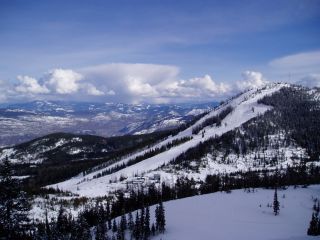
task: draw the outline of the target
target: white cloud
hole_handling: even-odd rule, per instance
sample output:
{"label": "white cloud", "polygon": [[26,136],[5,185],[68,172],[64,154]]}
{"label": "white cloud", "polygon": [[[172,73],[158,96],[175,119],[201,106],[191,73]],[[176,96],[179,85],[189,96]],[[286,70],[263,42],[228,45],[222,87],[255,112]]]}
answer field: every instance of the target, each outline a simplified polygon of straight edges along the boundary
{"label": "white cloud", "polygon": [[68,69],[55,69],[51,71],[50,71],[48,75],[46,76],[47,80],[46,79],[46,84],[49,88],[53,88],[56,93],[61,94],[69,94],[78,92],[80,88],[79,82],[83,79],[82,75],[72,70]]}
{"label": "white cloud", "polygon": [[179,75],[179,68],[175,66],[150,64],[128,64],[120,63],[118,64],[108,64],[84,68],[76,70],[66,69],[54,69],[41,78],[41,83],[35,79],[30,77],[18,77],[21,83],[15,88],[16,92],[39,94],[47,94],[49,99],[61,98],[63,94],[64,99],[70,98],[86,100],[91,99],[97,99],[107,101],[135,103],[143,102],[158,103],[193,101],[210,101],[227,97],[233,94],[237,91],[252,88],[261,87],[267,82],[259,72],[247,71],[243,73],[243,80],[234,84],[230,84],[216,81],[209,75],[187,79],[181,79]]}
{"label": "white cloud", "polygon": [[87,79],[94,81],[103,89],[111,89],[115,90],[117,94],[116,101],[123,101],[136,102],[143,101],[160,103],[158,102],[181,101],[190,101],[196,99],[203,100],[207,100],[213,97],[220,97],[231,92],[231,87],[229,84],[221,83],[216,83],[208,74],[203,77],[198,77],[185,80],[179,79],[179,69],[175,66],[148,64],[126,64],[120,63],[118,64],[108,64],[91,67],[83,69],[80,71],[85,77]]}
{"label": "white cloud", "polygon": [[311,74],[320,74],[320,50],[316,50],[318,51],[304,52],[290,55],[275,59],[269,62],[269,70],[268,68],[269,75],[272,74],[277,78],[277,81],[284,81],[295,82],[300,79]]}
{"label": "white cloud", "polygon": [[158,93],[155,88],[156,87],[152,86],[148,83],[146,83],[144,78],[138,77],[131,77],[129,76],[125,81],[128,88],[128,91],[133,95],[143,97],[153,97],[158,95]]}
{"label": "white cloud", "polygon": [[311,87],[320,87],[320,74],[310,74],[304,77],[296,83],[307,87],[313,88]]}
{"label": "white cloud", "polygon": [[231,88],[228,84],[222,83],[217,84],[208,74],[203,77],[199,77],[193,78],[186,80],[175,80],[168,84],[165,83],[160,85],[159,88],[161,91],[163,96],[181,98],[209,98],[214,97],[221,96],[229,92]]}
{"label": "white cloud", "polygon": [[311,52],[305,52],[286,56],[276,59],[272,60],[269,64],[273,67],[278,68],[283,68],[290,69],[306,67],[315,66],[320,66],[320,51],[315,51]]}
{"label": "white cloud", "polygon": [[90,84],[86,84],[86,88],[87,92],[88,95],[97,96],[101,96],[105,94],[104,92],[97,89],[94,85]]}
{"label": "white cloud", "polygon": [[21,93],[34,94],[45,94],[50,92],[50,91],[46,86],[42,86],[38,83],[37,79],[27,76],[17,76],[17,78],[19,81],[20,82],[15,88],[16,91]]}
{"label": "white cloud", "polygon": [[242,91],[242,90],[249,89],[257,88],[261,87],[267,83],[269,82],[263,77],[262,73],[253,71],[246,71],[242,73],[242,76],[243,80],[241,81],[237,81],[236,84],[237,88]]}

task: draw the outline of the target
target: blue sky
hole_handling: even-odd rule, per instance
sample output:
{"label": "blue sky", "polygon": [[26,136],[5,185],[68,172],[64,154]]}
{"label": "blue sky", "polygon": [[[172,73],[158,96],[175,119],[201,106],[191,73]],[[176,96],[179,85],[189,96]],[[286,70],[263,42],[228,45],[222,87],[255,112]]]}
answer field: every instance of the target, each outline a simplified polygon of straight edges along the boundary
{"label": "blue sky", "polygon": [[[235,86],[248,86],[265,81],[291,81],[320,82],[320,0],[254,1],[168,1],[164,0],[132,1],[110,1],[94,0],[90,1],[32,0],[28,1],[2,0],[0,4],[0,87],[3,91],[0,101],[15,101],[20,99],[83,98],[97,100],[166,102],[174,100],[185,101],[201,99],[222,98],[235,91]],[[61,86],[70,84],[68,91],[61,90]],[[190,95],[193,89],[200,91],[194,96]]]}

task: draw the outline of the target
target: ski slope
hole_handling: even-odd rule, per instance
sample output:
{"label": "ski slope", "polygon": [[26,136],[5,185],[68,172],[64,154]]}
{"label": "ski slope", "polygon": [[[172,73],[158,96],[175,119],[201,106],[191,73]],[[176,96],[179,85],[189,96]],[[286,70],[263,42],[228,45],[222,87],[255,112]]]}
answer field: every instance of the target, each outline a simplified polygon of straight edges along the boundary
{"label": "ski slope", "polygon": [[[257,89],[250,90],[244,93],[209,113],[198,121],[192,126],[186,129],[175,136],[172,136],[150,148],[145,149],[103,169],[94,172],[85,176],[80,175],[66,181],[49,186],[49,187],[58,188],[62,190],[69,191],[83,196],[94,197],[106,195],[110,192],[126,186],[124,182],[122,183],[117,180],[122,176],[129,179],[139,175],[141,176],[146,173],[156,170],[162,165],[167,164],[182,153],[197,145],[202,141],[205,141],[214,136],[219,136],[242,125],[242,124],[255,117],[266,112],[271,107],[256,103],[258,100],[279,90],[287,84],[272,84],[262,89],[256,90]],[[103,171],[111,168],[119,164],[125,163],[136,157],[144,154],[152,149],[158,148],[177,139],[192,136],[192,139],[157,155],[108,175],[98,178],[93,178],[93,176]],[[220,126],[209,126],[203,129],[205,130],[204,136],[202,136],[201,131],[195,135],[192,134],[192,129],[201,124],[207,119],[217,115],[230,106],[233,108],[233,111],[224,118]]]}

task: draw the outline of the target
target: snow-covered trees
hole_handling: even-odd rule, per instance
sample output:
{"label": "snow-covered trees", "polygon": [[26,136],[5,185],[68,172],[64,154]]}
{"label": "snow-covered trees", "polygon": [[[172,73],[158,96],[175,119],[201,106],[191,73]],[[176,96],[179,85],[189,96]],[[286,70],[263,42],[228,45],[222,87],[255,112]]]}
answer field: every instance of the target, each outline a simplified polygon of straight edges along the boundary
{"label": "snow-covered trees", "polygon": [[23,238],[27,238],[29,223],[28,213],[30,209],[30,205],[26,193],[21,190],[20,185],[18,180],[12,178],[12,170],[11,165],[8,159],[5,159],[3,163],[0,167],[0,238],[11,239]]}

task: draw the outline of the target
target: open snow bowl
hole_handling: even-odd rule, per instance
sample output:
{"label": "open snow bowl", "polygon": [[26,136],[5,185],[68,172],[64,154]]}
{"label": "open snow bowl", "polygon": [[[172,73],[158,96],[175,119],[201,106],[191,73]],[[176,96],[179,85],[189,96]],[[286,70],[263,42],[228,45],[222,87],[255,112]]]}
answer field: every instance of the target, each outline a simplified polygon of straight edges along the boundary
{"label": "open snow bowl", "polygon": [[[278,197],[280,204],[280,215],[274,216],[272,207],[266,205],[272,206],[274,190],[257,189],[254,193],[248,193],[243,190],[234,190],[231,194],[223,193],[216,193],[193,197],[168,202],[164,203],[166,215],[167,229],[164,235],[159,235],[152,239],[181,240],[193,240],[197,239],[202,240],[216,239],[231,240],[253,240],[257,239],[262,240],[286,240],[319,239],[316,237],[307,236],[307,231],[313,210],[313,202],[312,198],[320,198],[320,185],[314,185],[307,188],[299,188],[295,189],[291,187],[286,190],[278,190]],[[154,213],[154,206],[149,210]]]}

